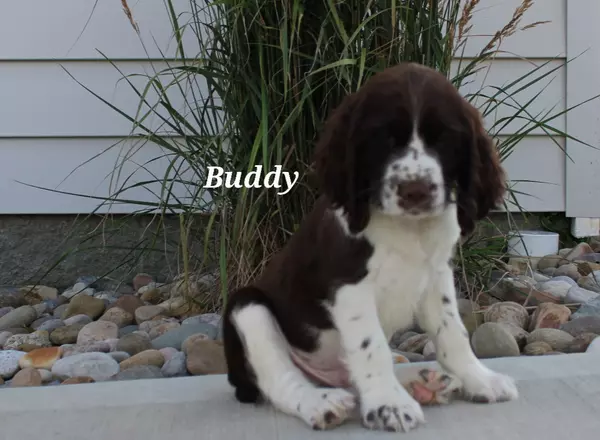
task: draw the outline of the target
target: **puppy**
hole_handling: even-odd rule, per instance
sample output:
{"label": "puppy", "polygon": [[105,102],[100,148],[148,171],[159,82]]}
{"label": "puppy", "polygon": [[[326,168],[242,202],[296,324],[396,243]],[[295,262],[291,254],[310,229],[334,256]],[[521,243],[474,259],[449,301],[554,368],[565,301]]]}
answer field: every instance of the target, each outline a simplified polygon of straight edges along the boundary
{"label": "puppy", "polygon": [[231,294],[224,315],[224,341],[229,381],[239,402],[267,401],[280,410],[303,420],[314,429],[327,429],[341,424],[358,407],[363,426],[373,430],[409,431],[425,421],[421,406],[396,379],[388,340],[396,330],[410,327],[416,321],[434,342],[440,367],[461,381],[464,395],[476,402],[492,403],[518,398],[515,381],[484,366],[474,355],[458,311],[451,262],[459,238],[472,232],[476,223],[497,206],[505,193],[505,176],[493,143],[484,130],[479,112],[466,101],[442,74],[420,65],[410,63],[394,66],[371,77],[357,92],[347,96],[327,121],[317,146],[315,163],[322,194],[295,234],[254,283]]}

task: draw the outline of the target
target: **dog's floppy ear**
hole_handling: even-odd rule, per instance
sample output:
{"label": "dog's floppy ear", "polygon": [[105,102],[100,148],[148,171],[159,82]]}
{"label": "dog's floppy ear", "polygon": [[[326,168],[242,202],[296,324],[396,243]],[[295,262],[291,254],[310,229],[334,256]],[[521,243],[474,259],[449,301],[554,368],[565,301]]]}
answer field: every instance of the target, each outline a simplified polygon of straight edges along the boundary
{"label": "dog's floppy ear", "polygon": [[465,101],[466,109],[470,130],[468,145],[465,145],[465,153],[459,171],[457,190],[457,202],[458,218],[462,235],[466,236],[473,232],[476,222],[487,216],[490,211],[498,207],[502,200],[506,190],[506,176],[500,162],[500,158],[494,142],[485,130],[479,111],[469,103]]}
{"label": "dog's floppy ear", "polygon": [[345,96],[340,105],[329,115],[316,146],[315,161],[316,172],[321,191],[330,199],[334,206],[343,208],[347,219],[350,232],[356,234],[365,228],[369,219],[369,202],[368,183],[362,181],[367,177],[358,172],[359,162],[358,147],[354,133],[354,121],[359,119],[357,114],[358,100],[356,93]]}

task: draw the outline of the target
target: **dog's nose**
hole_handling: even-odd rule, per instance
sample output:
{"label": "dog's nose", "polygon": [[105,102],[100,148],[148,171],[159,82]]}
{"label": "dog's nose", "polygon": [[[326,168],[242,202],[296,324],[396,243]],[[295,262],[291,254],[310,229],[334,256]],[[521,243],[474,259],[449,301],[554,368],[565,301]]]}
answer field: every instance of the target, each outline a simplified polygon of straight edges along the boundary
{"label": "dog's nose", "polygon": [[416,181],[405,182],[401,183],[398,187],[397,193],[400,198],[400,205],[405,208],[410,208],[421,207],[429,203],[432,196],[431,192],[432,188],[430,183],[424,180],[414,180]]}

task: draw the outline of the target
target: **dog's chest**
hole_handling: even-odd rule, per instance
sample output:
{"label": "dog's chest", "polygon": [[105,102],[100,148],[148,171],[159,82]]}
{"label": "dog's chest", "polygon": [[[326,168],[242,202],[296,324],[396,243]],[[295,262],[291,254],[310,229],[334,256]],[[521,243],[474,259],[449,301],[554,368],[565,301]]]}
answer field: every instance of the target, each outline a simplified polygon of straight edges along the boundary
{"label": "dog's chest", "polygon": [[367,264],[368,274],[364,280],[374,291],[380,323],[388,339],[396,330],[409,327],[413,324],[415,313],[423,296],[435,278],[437,270],[442,265],[446,265],[452,254],[452,243],[444,239],[442,232],[434,229],[429,234],[425,234],[420,230],[383,225],[377,230],[371,232],[370,239],[374,247],[373,253]]}

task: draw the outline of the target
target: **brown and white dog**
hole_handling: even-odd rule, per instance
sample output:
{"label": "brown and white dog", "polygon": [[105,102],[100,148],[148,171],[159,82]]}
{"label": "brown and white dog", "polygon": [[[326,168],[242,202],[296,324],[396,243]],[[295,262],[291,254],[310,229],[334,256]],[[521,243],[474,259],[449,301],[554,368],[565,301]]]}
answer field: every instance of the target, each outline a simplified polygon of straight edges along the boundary
{"label": "brown and white dog", "polygon": [[418,64],[397,65],[371,77],[356,93],[349,95],[328,119],[316,149],[316,169],[323,193],[296,233],[255,282],[231,294],[224,316],[224,341],[229,380],[240,402],[254,402],[265,399],[284,412],[298,417],[316,429],[328,429],[345,421],[357,403],[364,427],[392,431],[409,431],[424,421],[422,407],[396,380],[388,341],[395,330],[408,328],[416,322],[433,340],[441,367],[462,382],[464,395],[473,401],[489,403],[518,398],[515,381],[484,366],[474,355],[458,311],[451,261],[459,238],[472,232],[476,223],[500,202],[505,192],[505,177],[493,144],[483,128],[481,116],[443,75]]}

